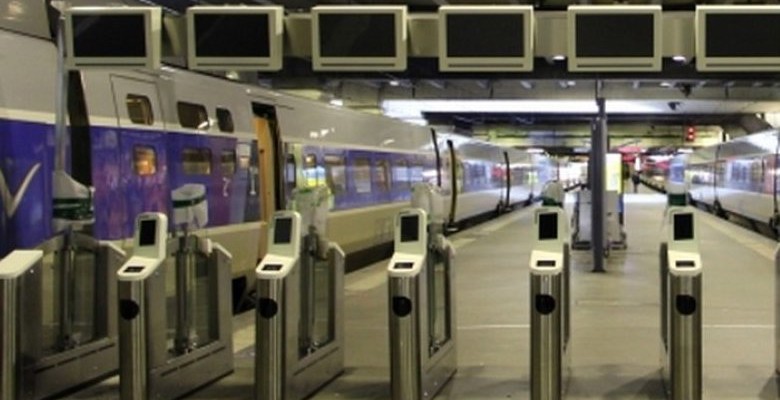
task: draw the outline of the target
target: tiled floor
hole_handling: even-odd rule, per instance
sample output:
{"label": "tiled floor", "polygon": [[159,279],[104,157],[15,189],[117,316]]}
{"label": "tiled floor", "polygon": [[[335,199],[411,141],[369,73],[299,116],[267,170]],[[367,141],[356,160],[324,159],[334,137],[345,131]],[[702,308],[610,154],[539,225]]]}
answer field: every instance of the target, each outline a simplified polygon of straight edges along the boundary
{"label": "tiled floor", "polygon": [[[626,227],[629,249],[611,253],[605,273],[591,273],[591,254],[580,250],[573,253],[572,289],[572,354],[567,399],[665,399],[660,371],[659,329],[658,248],[665,197],[642,192],[626,196]],[[522,210],[451,237],[457,249],[457,298],[458,372],[436,399],[529,399],[529,288],[527,264],[531,245],[531,210]],[[704,268],[704,382],[706,399],[780,399],[774,375],[774,241],[699,211],[697,217]],[[383,263],[347,275],[345,303],[346,371],[312,398],[317,399],[389,399],[386,273]],[[235,316],[236,373],[190,396],[194,399],[252,399],[254,313]],[[115,377],[72,397],[80,399],[117,399]]]}

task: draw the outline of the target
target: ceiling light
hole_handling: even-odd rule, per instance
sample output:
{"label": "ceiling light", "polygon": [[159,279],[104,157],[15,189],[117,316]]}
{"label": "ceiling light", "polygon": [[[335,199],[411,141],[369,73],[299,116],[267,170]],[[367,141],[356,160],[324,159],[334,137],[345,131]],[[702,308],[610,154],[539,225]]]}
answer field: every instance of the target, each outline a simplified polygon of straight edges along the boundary
{"label": "ceiling light", "polygon": [[672,60],[676,62],[683,63],[687,62],[687,57],[682,55],[676,55],[672,57]]}
{"label": "ceiling light", "polygon": [[390,86],[394,87],[398,87],[400,84],[401,83],[397,80],[391,80],[388,82]]}
{"label": "ceiling light", "polygon": [[553,61],[562,61],[566,59],[565,55],[554,55],[552,58]]}

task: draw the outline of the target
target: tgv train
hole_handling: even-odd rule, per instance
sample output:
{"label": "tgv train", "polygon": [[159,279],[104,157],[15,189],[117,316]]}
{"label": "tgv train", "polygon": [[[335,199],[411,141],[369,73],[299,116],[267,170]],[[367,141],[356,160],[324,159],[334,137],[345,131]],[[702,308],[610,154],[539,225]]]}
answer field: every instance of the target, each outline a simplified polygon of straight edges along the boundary
{"label": "tgv train", "polygon": [[223,244],[233,256],[234,292],[243,293],[251,284],[252,271],[265,250],[265,223],[274,211],[285,208],[294,188],[326,184],[332,196],[327,235],[353,257],[391,245],[395,213],[408,204],[411,184],[425,181],[440,185],[446,199],[447,221],[452,226],[485,213],[499,212],[532,200],[547,180],[553,177],[555,166],[547,158],[393,120],[288,96],[252,86],[169,67],[157,71],[91,70],[68,73],[68,134],[61,168],[57,166],[55,124],[57,51],[52,41],[0,30],[0,181],[0,258],[14,249],[35,247],[71,222],[80,222],[99,240],[112,241],[127,248],[132,240],[134,218],[141,212],[154,211],[169,214],[171,235],[186,228]]}
{"label": "tgv train", "polygon": [[777,130],[770,130],[738,138],[728,142],[698,149],[690,154],[681,154],[670,160],[666,167],[666,188],[675,187],[688,192],[690,203],[704,207],[721,216],[734,215],[751,220],[756,228],[764,226],[774,231],[778,225],[778,179],[777,164],[780,134]]}

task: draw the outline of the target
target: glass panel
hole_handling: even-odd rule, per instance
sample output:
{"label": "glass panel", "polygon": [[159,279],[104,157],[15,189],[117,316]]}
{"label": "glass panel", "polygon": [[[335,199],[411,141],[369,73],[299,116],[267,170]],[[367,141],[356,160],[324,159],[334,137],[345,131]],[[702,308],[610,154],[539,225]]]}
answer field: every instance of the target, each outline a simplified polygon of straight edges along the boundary
{"label": "glass panel", "polygon": [[321,242],[317,236],[309,235],[304,240],[304,246],[310,250],[305,253],[310,255],[301,259],[301,309],[299,325],[299,357],[304,358],[333,341],[335,334],[335,308],[333,295],[334,275],[335,268],[331,268],[331,261],[325,243]]}
{"label": "glass panel", "polygon": [[223,176],[231,177],[235,174],[236,168],[236,152],[233,150],[222,150],[220,160],[221,171]]}
{"label": "glass panel", "polygon": [[126,95],[126,106],[129,119],[135,124],[146,125],[152,125],[154,122],[153,110],[149,98],[145,96],[131,94]]}
{"label": "glass panel", "polygon": [[96,254],[88,250],[77,248],[72,254],[60,251],[44,255],[43,268],[42,314],[43,322],[41,337],[42,356],[46,356],[77,347],[98,339],[98,332],[104,331],[96,326],[97,316],[97,308],[102,302],[96,298]]}
{"label": "glass panel", "polygon": [[357,158],[354,160],[353,171],[353,178],[357,194],[371,193],[371,173],[370,162],[368,158]]}
{"label": "glass panel", "polygon": [[315,187],[319,185],[322,180],[320,176],[322,174],[317,164],[317,158],[316,154],[306,154],[304,157],[304,167],[303,171],[305,186],[308,187]]}
{"label": "glass panel", "polygon": [[393,178],[393,182],[397,187],[406,188],[410,186],[410,180],[408,162],[405,160],[398,160],[394,163],[392,172]]}
{"label": "glass panel", "polygon": [[185,128],[195,129],[205,131],[209,130],[210,124],[206,108],[202,105],[184,102],[177,102],[177,108],[180,125]]}
{"label": "glass panel", "polygon": [[188,175],[209,175],[211,172],[211,150],[206,148],[186,148],[182,150],[182,171]]}
{"label": "glass panel", "polygon": [[234,132],[234,125],[231,112],[229,110],[222,108],[217,108],[216,111],[218,126],[220,131],[223,132],[230,133]]}
{"label": "glass panel", "polygon": [[135,146],[133,151],[134,157],[134,170],[137,175],[143,176],[154,175],[156,172],[156,152],[154,148],[149,146]]}
{"label": "glass panel", "polygon": [[449,270],[450,267],[448,259],[440,252],[434,251],[428,259],[428,272],[427,276],[429,313],[429,342],[428,347],[429,353],[429,357],[434,355],[440,348],[448,342],[451,337],[450,326],[450,321],[451,317],[450,313],[451,307],[449,303],[450,299]]}
{"label": "glass panel", "polygon": [[167,314],[167,343],[169,355],[173,356],[183,354],[213,342],[218,339],[218,330],[214,299],[216,277],[211,277],[215,270],[208,265],[209,260],[204,253],[189,251],[177,260],[176,257],[169,257],[166,261],[166,274],[165,278]]}
{"label": "glass panel", "polygon": [[346,189],[346,179],[344,158],[340,156],[330,155],[326,155],[324,158],[325,164],[327,184],[333,194],[338,194],[344,192]]}

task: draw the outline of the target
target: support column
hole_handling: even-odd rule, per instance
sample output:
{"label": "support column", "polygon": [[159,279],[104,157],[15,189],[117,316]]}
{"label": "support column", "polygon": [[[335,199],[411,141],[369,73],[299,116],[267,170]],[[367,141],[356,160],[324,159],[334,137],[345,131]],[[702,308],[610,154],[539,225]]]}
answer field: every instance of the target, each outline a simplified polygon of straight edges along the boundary
{"label": "support column", "polygon": [[590,158],[591,170],[590,183],[592,204],[591,209],[593,265],[593,272],[605,272],[604,263],[606,244],[605,225],[605,166],[607,135],[607,121],[605,109],[605,100],[601,95],[601,82],[597,82],[596,101],[598,108],[598,115],[591,133],[591,149]]}

